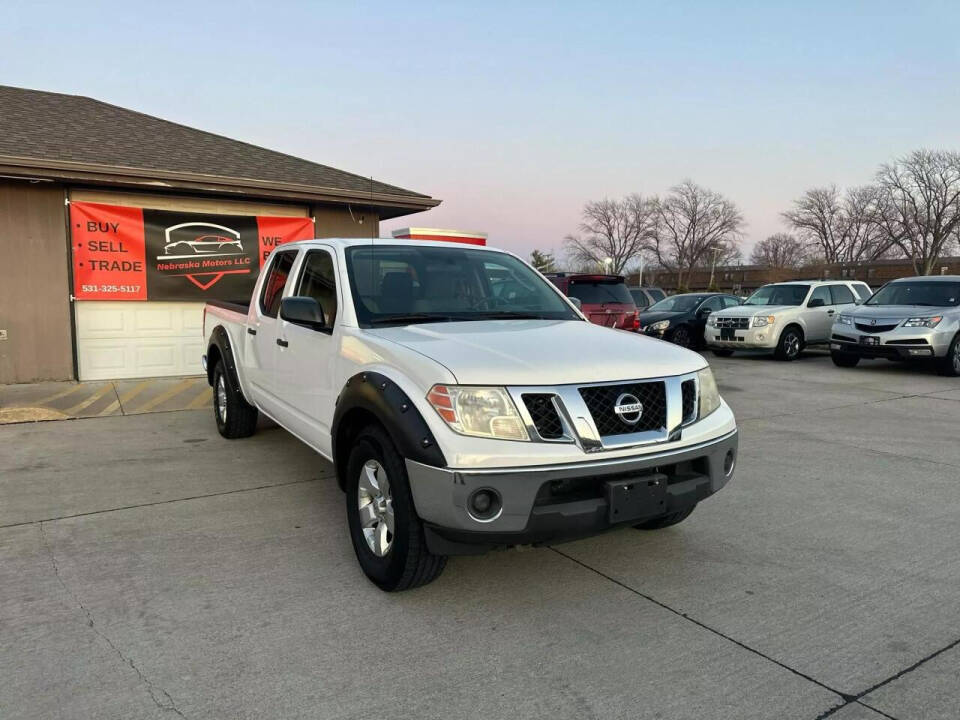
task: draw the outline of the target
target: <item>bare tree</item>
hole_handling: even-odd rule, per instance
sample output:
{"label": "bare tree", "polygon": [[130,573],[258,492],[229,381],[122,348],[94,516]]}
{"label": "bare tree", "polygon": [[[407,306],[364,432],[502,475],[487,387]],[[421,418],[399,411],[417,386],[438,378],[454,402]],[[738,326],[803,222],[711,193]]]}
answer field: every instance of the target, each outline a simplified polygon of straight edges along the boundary
{"label": "bare tree", "polygon": [[939,257],[956,242],[960,233],[960,152],[917,150],[908,155],[881,167],[877,175],[879,187],[876,220],[886,239],[911,259],[918,274],[930,275]]}
{"label": "bare tree", "polygon": [[718,193],[687,180],[669,190],[669,194],[656,202],[657,224],[652,248],[661,266],[677,274],[677,287],[684,287],[684,275],[696,267],[711,264],[715,253],[718,265],[740,257],[739,245],[745,221],[735,203]]}
{"label": "bare tree", "polygon": [[799,268],[807,258],[807,250],[803,242],[793,235],[786,233],[776,233],[757,243],[751,254],[751,263],[762,267],[779,268]]}
{"label": "bare tree", "polygon": [[606,200],[589,202],[584,206],[578,235],[568,235],[563,242],[571,265],[577,266],[608,267],[609,271],[616,274],[622,274],[630,264],[639,259],[641,253],[651,239],[656,221],[655,202],[638,194],[631,194],[620,200]]}
{"label": "bare tree", "polygon": [[811,253],[830,263],[841,262],[853,262],[876,259],[889,250],[891,243],[877,225],[875,215],[878,206],[879,190],[874,186],[853,187],[843,192],[835,185],[807,190],[795,203],[792,210],[784,212],[782,216],[803,242],[811,246]]}

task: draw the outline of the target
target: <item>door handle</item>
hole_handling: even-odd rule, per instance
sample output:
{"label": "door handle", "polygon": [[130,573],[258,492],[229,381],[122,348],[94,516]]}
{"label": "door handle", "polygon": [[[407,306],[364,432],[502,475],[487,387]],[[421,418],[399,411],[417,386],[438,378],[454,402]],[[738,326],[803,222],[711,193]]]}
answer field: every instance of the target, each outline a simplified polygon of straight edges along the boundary
{"label": "door handle", "polygon": [[826,312],[830,315],[833,315],[835,312],[835,310],[831,309]]}
{"label": "door handle", "polygon": [[248,326],[247,331],[247,333],[254,336],[257,334],[257,330],[253,328],[249,328]]}
{"label": "door handle", "polygon": [[276,344],[284,348],[289,346],[289,342],[285,340],[278,338],[276,340]]}

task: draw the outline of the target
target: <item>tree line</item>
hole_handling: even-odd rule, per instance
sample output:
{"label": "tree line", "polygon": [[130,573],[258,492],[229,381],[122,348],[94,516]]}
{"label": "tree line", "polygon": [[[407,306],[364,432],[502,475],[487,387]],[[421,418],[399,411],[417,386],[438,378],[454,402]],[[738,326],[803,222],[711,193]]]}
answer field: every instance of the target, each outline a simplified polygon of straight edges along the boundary
{"label": "tree line", "polygon": [[[870,184],[843,189],[833,185],[808,189],[781,216],[787,230],[759,241],[752,251],[749,263],[766,267],[795,268],[814,263],[855,263],[887,258],[909,258],[919,276],[930,274],[940,257],[955,251],[960,243],[960,152],[917,150],[880,167]],[[719,193],[687,179],[660,197],[631,194],[623,198],[587,202],[577,232],[564,237],[565,266],[572,271],[594,271],[601,269],[614,274],[626,274],[645,261],[676,275],[678,288],[694,269],[715,265],[728,265],[741,260],[745,221],[735,202]],[[560,264],[553,254],[535,250],[531,256],[534,266],[546,272],[556,270]]]}

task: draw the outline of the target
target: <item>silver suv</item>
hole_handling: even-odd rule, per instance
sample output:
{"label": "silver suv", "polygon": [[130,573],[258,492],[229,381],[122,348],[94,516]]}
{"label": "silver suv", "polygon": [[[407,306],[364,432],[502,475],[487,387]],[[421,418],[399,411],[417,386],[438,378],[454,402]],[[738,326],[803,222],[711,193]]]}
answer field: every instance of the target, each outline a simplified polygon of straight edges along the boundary
{"label": "silver suv", "polygon": [[853,367],[863,358],[883,357],[902,360],[935,359],[942,375],[960,376],[960,276],[905,277],[888,283],[861,306],[841,312],[832,328],[831,355],[835,364],[842,367]]}
{"label": "silver suv", "polygon": [[830,343],[831,329],[836,315],[845,312],[872,294],[869,287],[859,281],[820,281],[813,280],[778,283],[762,286],[737,307],[710,314],[704,336],[705,343],[719,356],[728,356],[737,351],[773,352],[778,359],[790,361],[796,359],[806,345]]}

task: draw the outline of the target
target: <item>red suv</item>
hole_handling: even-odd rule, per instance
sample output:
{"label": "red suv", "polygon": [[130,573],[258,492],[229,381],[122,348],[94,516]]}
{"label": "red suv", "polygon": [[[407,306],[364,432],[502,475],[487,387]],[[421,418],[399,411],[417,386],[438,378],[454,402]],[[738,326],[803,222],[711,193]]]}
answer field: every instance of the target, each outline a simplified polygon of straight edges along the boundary
{"label": "red suv", "polygon": [[632,331],[639,331],[638,311],[634,301],[626,286],[625,277],[616,275],[551,273],[546,275],[566,296],[579,300],[581,311],[592,323],[613,328]]}

